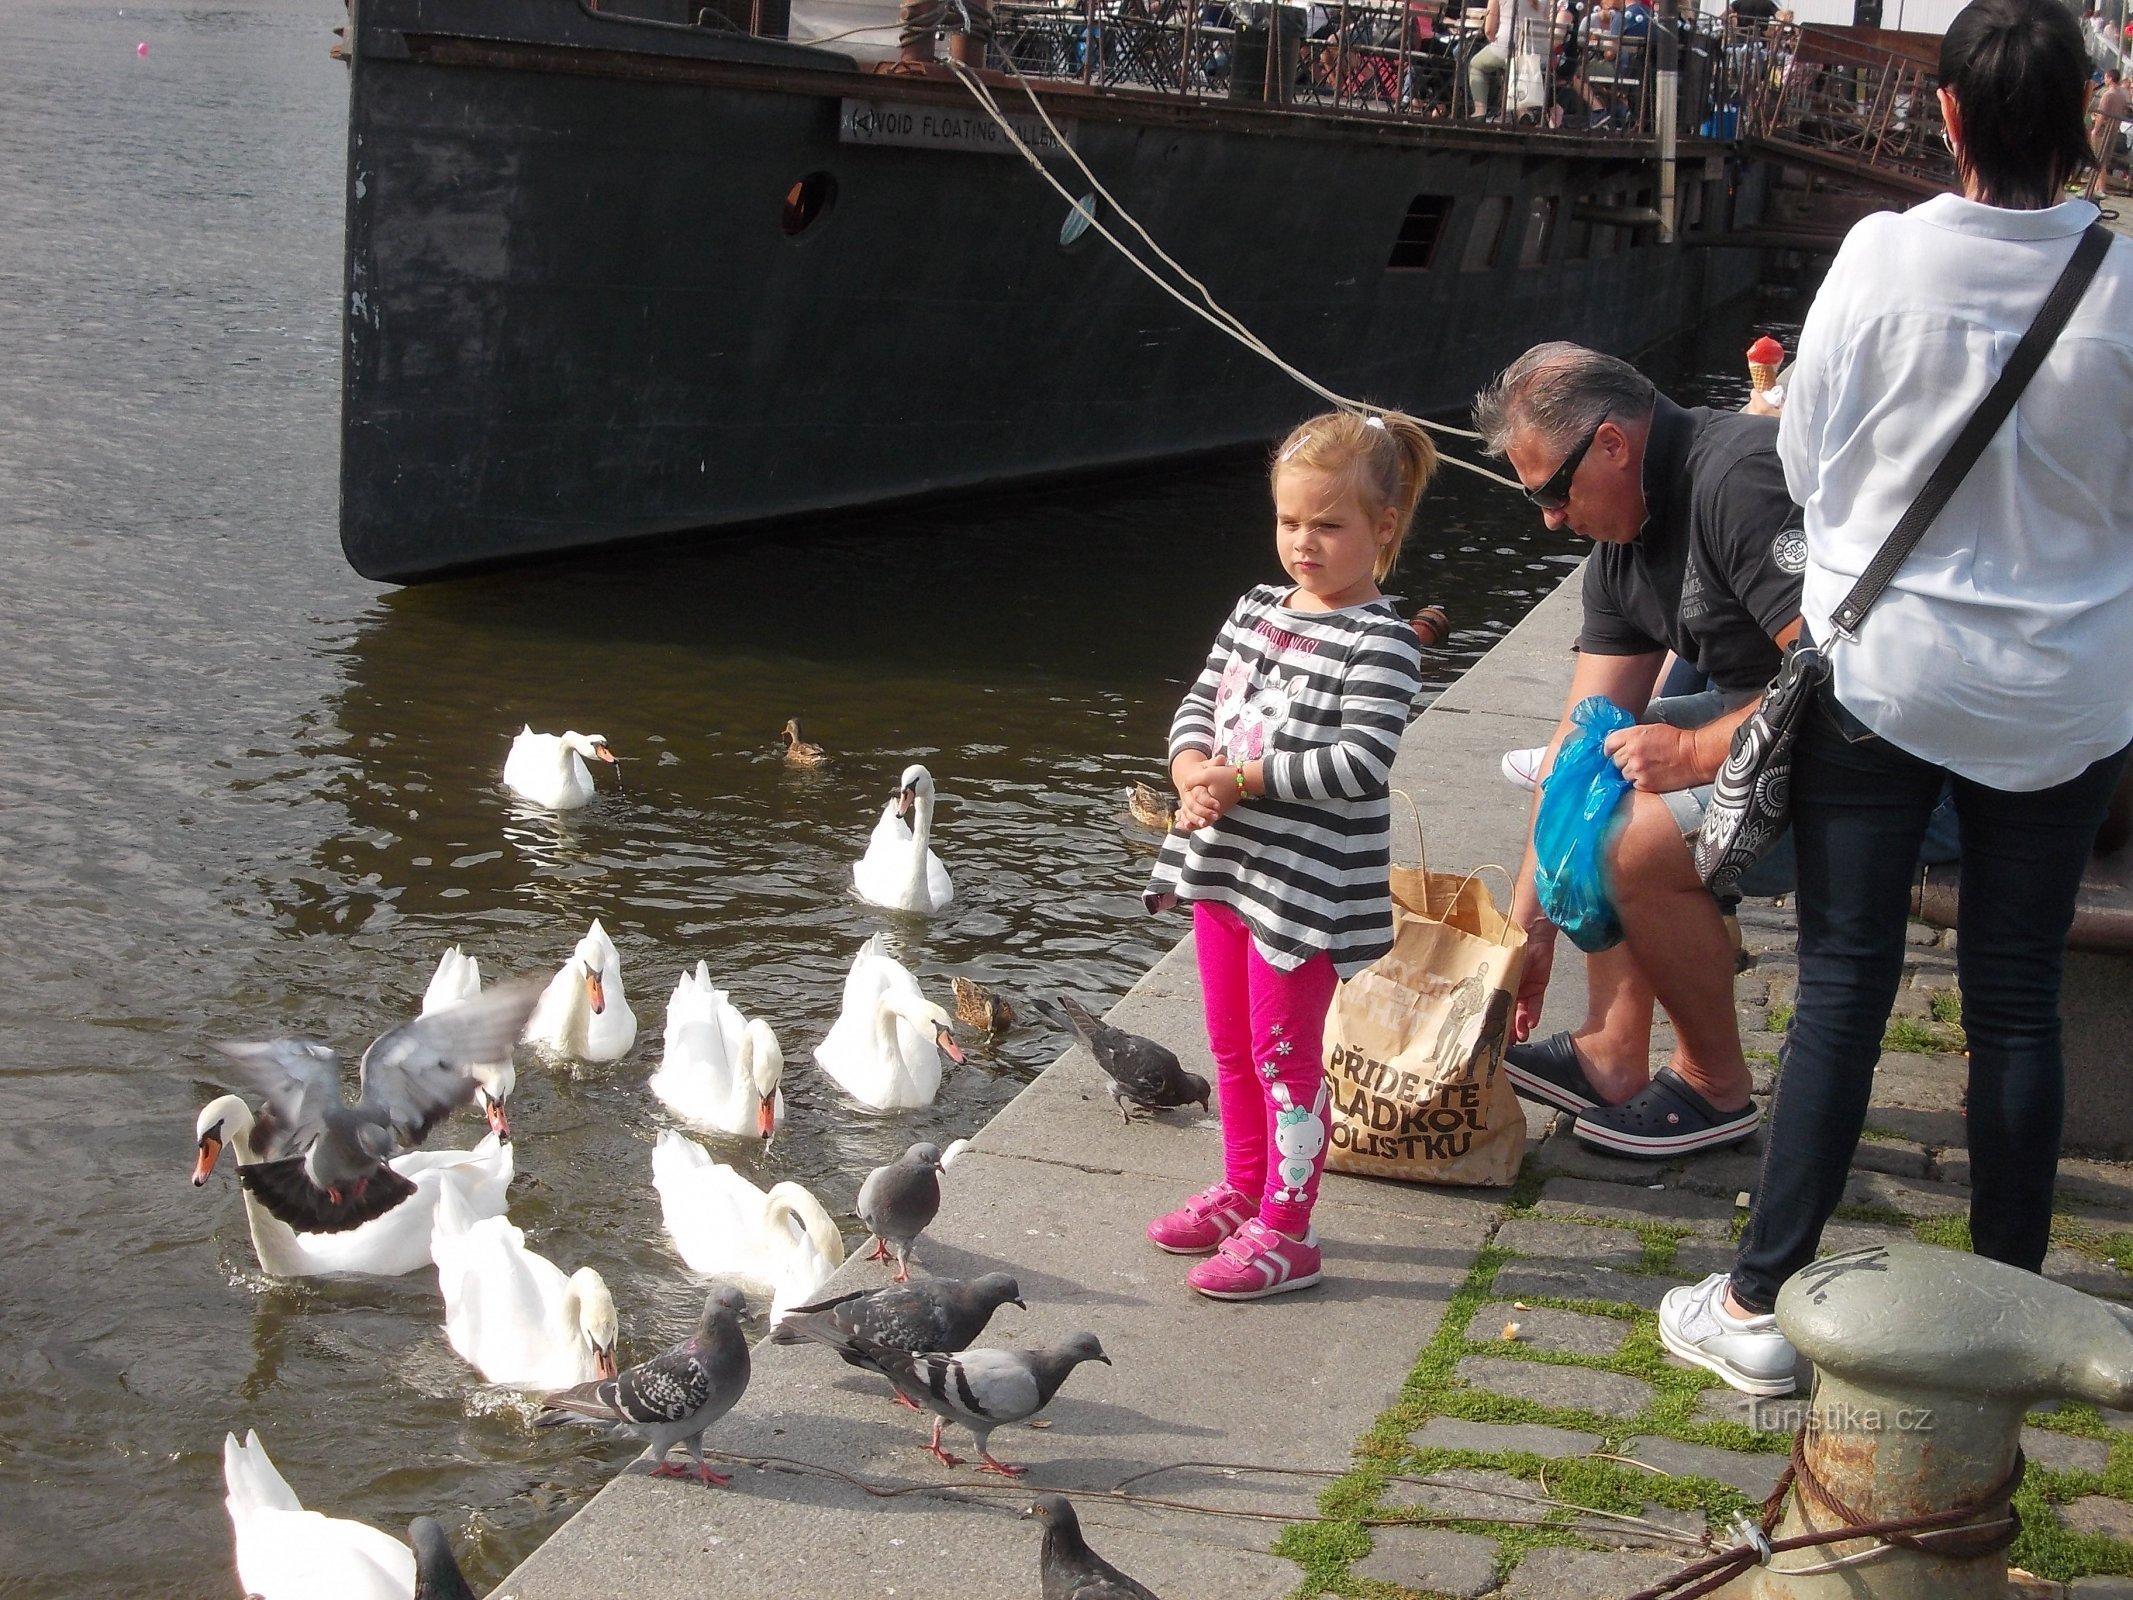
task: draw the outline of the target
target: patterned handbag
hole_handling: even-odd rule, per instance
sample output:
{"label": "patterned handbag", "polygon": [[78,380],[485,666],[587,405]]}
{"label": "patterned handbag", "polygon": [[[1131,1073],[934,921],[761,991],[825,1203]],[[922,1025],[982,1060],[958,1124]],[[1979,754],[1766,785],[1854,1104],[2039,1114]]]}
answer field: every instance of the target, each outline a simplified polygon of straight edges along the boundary
{"label": "patterned handbag", "polygon": [[[1792,753],[1803,716],[1831,672],[1823,652],[1804,632],[1794,640],[1759,706],[1737,728],[1727,757],[1715,778],[1710,802],[1693,849],[1695,865],[1708,889],[1721,894],[1733,891],[1742,875],[1775,844],[1789,826]],[[1832,612],[1832,624],[1839,638],[1849,638],[2005,420],[2080,299],[2110,245],[2110,233],[2100,221],[2089,227],[2000,376],[1842,603]]]}
{"label": "patterned handbag", "polygon": [[1787,648],[1779,671],[1758,706],[1736,730],[1729,752],[1714,780],[1711,797],[1694,849],[1695,865],[1707,887],[1715,894],[1732,893],[1742,875],[1772,848],[1790,824],[1789,790],[1792,749],[1802,720],[1818,689],[1830,675],[1822,650],[1803,634]]}

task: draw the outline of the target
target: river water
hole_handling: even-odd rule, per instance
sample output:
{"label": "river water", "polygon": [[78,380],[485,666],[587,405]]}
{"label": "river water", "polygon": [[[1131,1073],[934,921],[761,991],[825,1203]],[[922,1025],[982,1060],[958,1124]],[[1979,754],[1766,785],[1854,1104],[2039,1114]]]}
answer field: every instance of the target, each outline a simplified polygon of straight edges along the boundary
{"label": "river water", "polygon": [[[1130,780],[1159,777],[1166,719],[1233,595],[1273,572],[1261,466],[1246,460],[1100,488],[861,520],[397,592],[346,569],[334,538],[343,69],[328,58],[333,0],[134,5],[5,0],[0,15],[0,732],[7,755],[0,821],[0,1124],[8,1250],[0,1265],[0,1595],[226,1596],[235,1592],[219,1471],[223,1432],[255,1427],[307,1505],[400,1531],[417,1511],[443,1519],[479,1587],[509,1569],[630,1453],[570,1430],[530,1431],[520,1408],[480,1386],[444,1344],[433,1278],[276,1284],[257,1273],[228,1162],[203,1191],[187,1184],[208,1039],[303,1034],[353,1049],[416,1007],[440,949],[460,942],[493,974],[552,971],[594,915],[615,937],[643,1032],[622,1064],[575,1081],[529,1065],[512,1105],[519,1167],[511,1214],[552,1259],[602,1269],[621,1307],[625,1360],[677,1338],[702,1297],[663,1239],[647,1156],[664,1112],[646,1092],[667,991],[698,958],[785,1042],[791,1121],[770,1153],[720,1149],[763,1182],[796,1178],[845,1213],[861,1174],[914,1139],[971,1133],[1057,1053],[1062,1041],[1035,1016],[951,1073],[934,1109],[897,1120],[858,1113],[810,1066],[853,950],[885,926],[933,994],[966,972],[1014,997],[1065,990],[1107,1005],[1182,931],[1139,909],[1147,844],[1121,813]],[[1565,574],[1576,554],[1504,493],[1448,472],[1391,588],[1450,608],[1459,631],[1429,667],[1441,689]],[[923,759],[941,784],[938,843],[958,886],[952,913],[928,925],[888,918],[849,896],[849,866],[902,766]],[[624,758],[624,783],[566,821],[513,807],[496,781],[511,732],[525,723],[602,731]],[[1676,392],[1738,403],[1745,309],[1654,361]],[[797,776],[775,757],[775,731],[792,714],[835,755],[825,772]]]}

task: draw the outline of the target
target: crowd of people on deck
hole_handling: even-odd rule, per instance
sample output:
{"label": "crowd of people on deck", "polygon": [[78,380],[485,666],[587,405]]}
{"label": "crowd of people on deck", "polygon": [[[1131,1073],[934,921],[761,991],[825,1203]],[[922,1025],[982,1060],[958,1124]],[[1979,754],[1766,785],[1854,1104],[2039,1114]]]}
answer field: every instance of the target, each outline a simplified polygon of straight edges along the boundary
{"label": "crowd of people on deck", "polygon": [[[1311,0],[1282,6],[1297,40],[1293,63],[1277,51],[1273,71],[1294,74],[1271,97],[1373,103],[1444,120],[1471,118],[1572,131],[1645,126],[1655,27],[1694,27],[1691,9],[1675,22],[1676,0],[1352,0]],[[1265,32],[1271,6],[1259,0],[1100,0],[1093,17],[1075,20],[1064,34],[1042,24],[1051,12],[1034,10],[1022,31],[1006,23],[1006,49],[1024,70],[1092,74],[1104,81],[1221,90],[1239,73],[1266,72],[1265,55],[1238,57],[1238,30]],[[1735,81],[1778,58],[1796,31],[1791,13],[1770,0],[1733,0],[1708,44],[1714,71],[1730,71]],[[1062,0],[1062,10],[1085,13],[1083,0]]]}
{"label": "crowd of people on deck", "polygon": [[[1810,1260],[1842,1195],[1903,966],[1910,887],[1938,818],[1962,857],[1957,960],[1970,1053],[1966,1107],[1975,1250],[2035,1272],[2047,1249],[2062,1110],[2060,971],[2082,873],[2133,749],[2123,662],[2133,658],[2133,468],[2118,420],[2133,413],[2133,241],[2101,235],[2096,207],[2068,194],[2092,160],[2089,56],[2079,23],[2057,0],[1972,0],[1942,41],[1938,95],[1960,191],[1865,219],[1850,233],[1813,302],[1784,382],[1742,412],[1678,406],[1625,361],[1568,343],[1539,344],[1512,363],[1476,398],[1475,427],[1548,524],[1592,541],[1563,724],[1512,776],[1543,783],[1585,697],[1603,695],[1638,720],[1606,741],[1631,791],[1606,853],[1623,942],[1588,962],[1588,1014],[1571,1030],[1537,1036],[1557,945],[1527,850],[1510,908],[1528,943],[1504,1066],[1521,1094],[1574,1114],[1573,1136],[1611,1154],[1666,1159],[1762,1136],[1762,1168],[1734,1267],[1667,1295],[1659,1319],[1666,1348],[1752,1394],[1790,1393],[1795,1356],[1772,1315],[1779,1286]],[[1388,947],[1386,794],[1418,648],[1380,591],[1434,459],[1409,419],[1332,415],[1298,428],[1273,464],[1277,554],[1289,580],[1240,599],[1172,727],[1179,820],[1150,884],[1150,904],[1191,904],[1224,1124],[1224,1174],[1148,1230],[1161,1249],[1211,1257],[1188,1281],[1223,1298],[1258,1298],[1318,1282],[1323,1268],[1310,1218],[1326,1142],[1322,1037],[1335,981]],[[1792,754],[1790,850],[1766,857],[1749,892],[1796,891],[1798,999],[1768,1107],[1753,1096],[1734,1004],[1735,948],[1689,849],[1736,731],[1758,710],[1789,645],[1807,639],[1826,654]],[[2029,382],[1863,620],[1839,627],[1855,584],[2009,364],[2054,282],[2098,259]],[[1674,1026],[1672,1060],[1648,1069],[1655,1005]],[[1604,1],[1588,39],[1634,40]],[[1507,70],[1482,51],[1469,65],[1483,79]]]}

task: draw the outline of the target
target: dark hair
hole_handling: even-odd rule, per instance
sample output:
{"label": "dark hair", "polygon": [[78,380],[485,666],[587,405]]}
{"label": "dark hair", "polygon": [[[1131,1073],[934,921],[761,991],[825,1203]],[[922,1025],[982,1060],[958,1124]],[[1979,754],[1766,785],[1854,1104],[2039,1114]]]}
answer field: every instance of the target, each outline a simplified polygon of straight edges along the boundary
{"label": "dark hair", "polygon": [[1962,118],[1961,158],[1988,204],[2017,209],[2043,208],[2059,202],[2062,186],[2091,160],[2084,115],[2091,66],[2079,23],[2058,0],[1974,0],[1948,25],[1940,54],[1939,80],[1953,94]]}
{"label": "dark hair", "polygon": [[1610,415],[1624,422],[1651,414],[1657,392],[1652,382],[1623,360],[1569,342],[1557,341],[1533,346],[1488,383],[1476,397],[1472,416],[1486,453],[1502,458],[1514,433],[1529,432],[1555,451],[1566,451]]}

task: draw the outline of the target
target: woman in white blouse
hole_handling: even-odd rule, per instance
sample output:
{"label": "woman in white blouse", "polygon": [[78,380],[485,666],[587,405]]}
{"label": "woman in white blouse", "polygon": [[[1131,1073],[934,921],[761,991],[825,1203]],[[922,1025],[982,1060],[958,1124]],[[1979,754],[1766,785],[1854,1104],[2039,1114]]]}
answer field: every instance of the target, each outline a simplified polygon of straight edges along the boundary
{"label": "woman in white blouse", "polygon": [[2082,121],[2088,62],[2078,22],[2058,0],[1976,0],[1952,22],[1942,45],[1939,100],[1962,191],[1861,221],[1848,236],[1806,320],[1782,415],[1779,452],[1806,525],[1803,621],[1828,654],[1833,677],[1806,718],[1792,774],[1798,864],[1799,990],[1750,1219],[1733,1272],[1669,1294],[1659,1320],[1667,1347],[1753,1393],[1789,1391],[1793,1355],[1770,1315],[1780,1283],[1810,1261],[1844,1187],[1902,966],[1911,870],[1929,811],[1951,782],[1963,835],[1958,964],[1971,1055],[1967,1115],[1976,1252],[2037,1271],[2046,1251],[2063,1101],[2058,1002],[2063,951],[2082,868],[2133,738],[2133,449],[2133,243],[2119,238],[2018,404],[1857,631],[1840,638],[1829,619],[1994,382],[2097,211],[2063,192],[2089,159]]}

